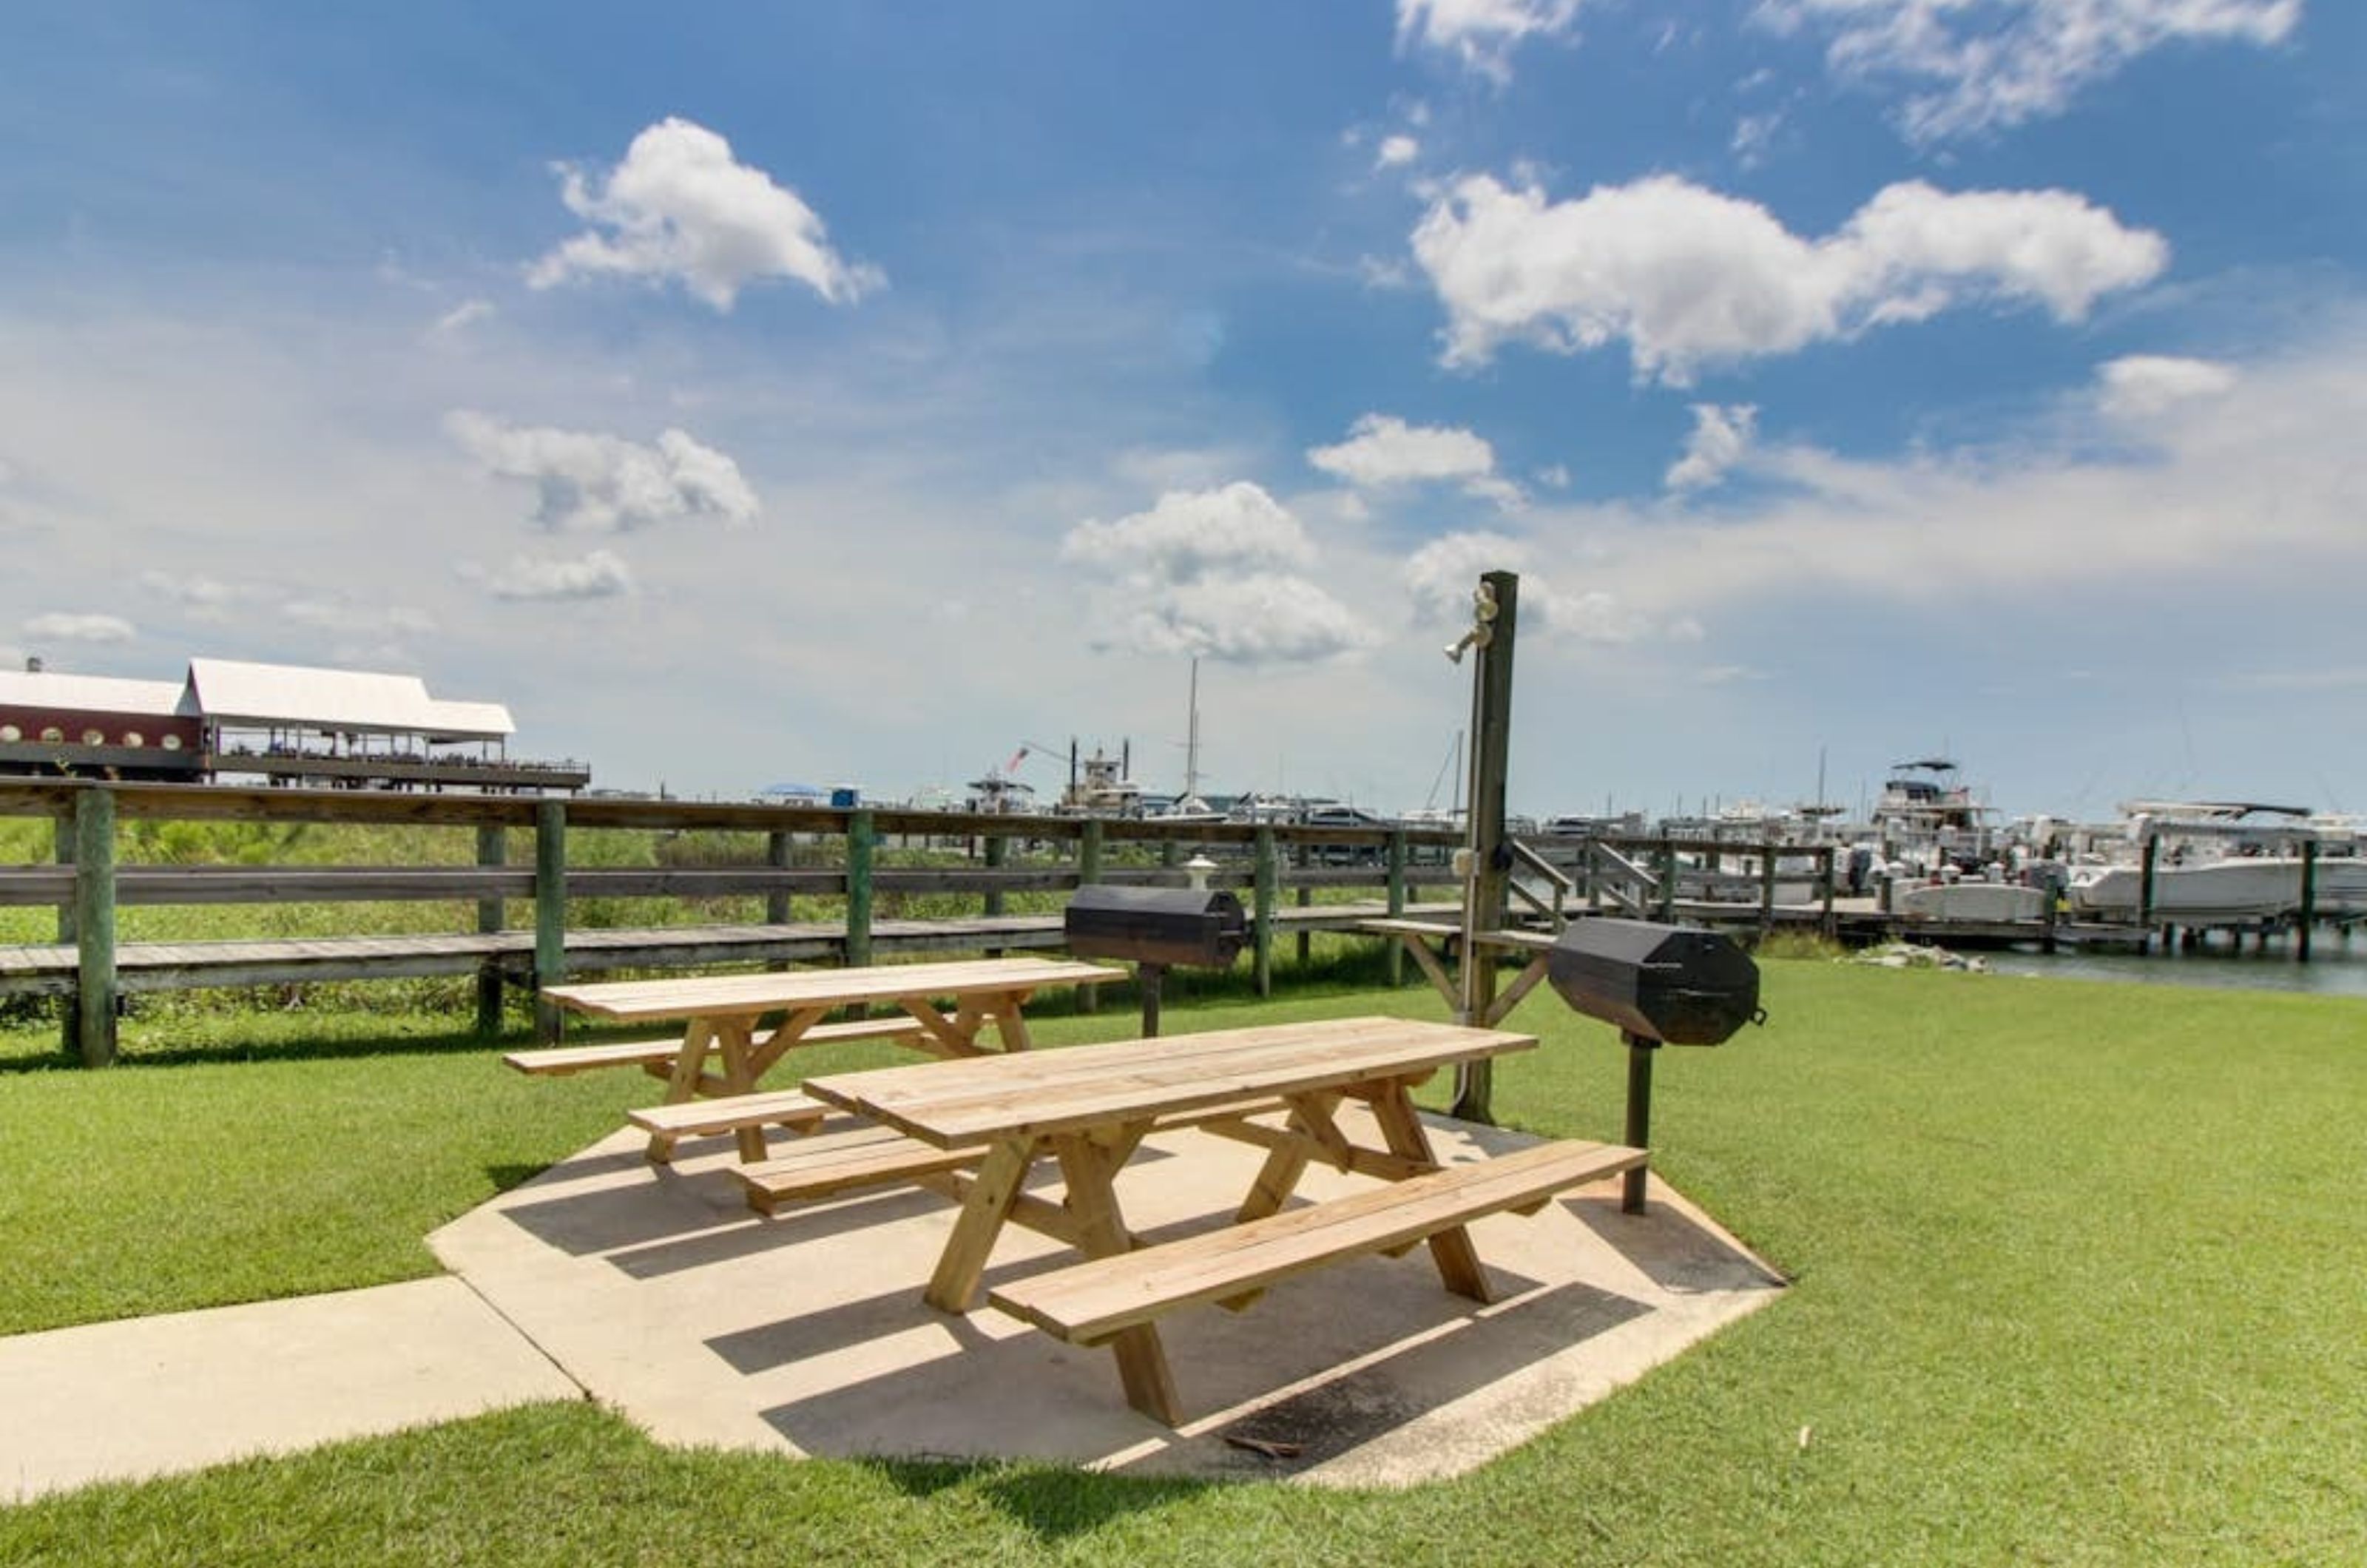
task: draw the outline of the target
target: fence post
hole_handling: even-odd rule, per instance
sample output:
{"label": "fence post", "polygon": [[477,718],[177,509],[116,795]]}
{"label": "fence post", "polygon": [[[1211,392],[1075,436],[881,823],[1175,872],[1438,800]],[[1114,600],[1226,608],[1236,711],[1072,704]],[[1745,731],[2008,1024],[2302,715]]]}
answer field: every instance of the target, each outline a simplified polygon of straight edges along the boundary
{"label": "fence post", "polygon": [[[1001,834],[986,837],[984,843],[984,865],[990,872],[1002,869],[1007,863],[1009,840]],[[1006,902],[1003,891],[999,886],[989,888],[983,896],[982,915],[991,919],[1004,914]],[[985,949],[986,957],[998,958],[1003,956],[1006,950],[996,946],[990,946]]]}
{"label": "fence post", "polygon": [[[481,1038],[496,1037],[501,1030],[503,1007],[503,977],[499,954],[488,952],[479,961],[476,992],[476,1032]],[[477,864],[481,868],[500,869],[506,867],[506,829],[498,825],[480,825],[476,833]],[[476,931],[481,934],[496,934],[504,929],[504,900],[498,896],[480,898],[477,905]]]}
{"label": "fence post", "polygon": [[846,823],[846,907],[845,961],[849,966],[866,966],[871,962],[874,895],[873,859],[876,840],[873,813],[868,807],[851,811]]}
{"label": "fence post", "polygon": [[1770,841],[1761,844],[1761,908],[1760,934],[1762,941],[1772,931],[1774,921],[1777,855],[1775,846]]}
{"label": "fence post", "polygon": [[2302,841],[2302,876],[2296,933],[2296,961],[2305,964],[2309,962],[2311,955],[2312,931],[2316,919],[2318,840],[2313,837]]}
{"label": "fence post", "polygon": [[75,938],[78,956],[76,1008],[79,1052],[85,1066],[109,1066],[116,1058],[118,995],[115,945],[115,805],[112,790],[93,785],[78,793],[74,806]]}
{"label": "fence post", "polygon": [[[1391,919],[1403,917],[1408,900],[1406,878],[1408,842],[1406,831],[1399,828],[1390,830],[1387,852],[1387,913]],[[1403,984],[1404,952],[1402,940],[1393,935],[1387,942],[1387,982],[1393,988]]]}
{"label": "fence post", "polygon": [[[1298,969],[1303,972],[1309,966],[1311,960],[1311,930],[1302,923],[1296,933],[1296,960]],[[1312,847],[1303,841],[1294,845],[1293,859],[1295,867],[1303,872],[1310,863]],[[1311,907],[1314,889],[1302,879],[1296,891],[1295,903],[1301,908]]]}
{"label": "fence post", "polygon": [[1674,923],[1678,886],[1678,854],[1672,840],[1664,839],[1660,848],[1660,863],[1661,881],[1659,902],[1659,917],[1661,923]]}
{"label": "fence post", "polygon": [[1260,998],[1272,996],[1273,943],[1278,877],[1276,840],[1272,824],[1260,822],[1255,829],[1252,931],[1255,987]]}
{"label": "fence post", "polygon": [[1837,933],[1837,922],[1835,910],[1837,874],[1835,847],[1828,845],[1821,850],[1821,904],[1820,932],[1827,941],[1835,940]]}
{"label": "fence post", "polygon": [[[53,859],[62,867],[74,864],[75,819],[70,808],[62,811],[52,818]],[[80,1055],[80,1024],[78,1002],[74,995],[67,996],[61,1015],[61,1052],[69,1058]],[[74,913],[74,894],[71,892],[56,908],[56,939],[61,945],[74,945],[77,941]]]}
{"label": "fence post", "polygon": [[566,969],[566,895],[565,806],[559,797],[545,797],[536,802],[536,852],[535,874],[536,933],[534,975],[537,990],[535,1008],[536,1039],[544,1043],[556,1043],[561,1034],[559,1009],[541,996],[541,988],[564,979]]}
{"label": "fence post", "polygon": [[[776,829],[768,832],[766,840],[766,866],[779,872],[791,866],[791,834],[785,830]],[[786,886],[776,886],[767,890],[764,919],[767,924],[781,925],[788,923],[791,913],[791,894]]]}
{"label": "fence post", "polygon": [[[1082,827],[1079,849],[1078,874],[1080,887],[1099,883],[1102,875],[1104,823],[1100,818],[1087,818]],[[1098,1010],[1100,987],[1094,984],[1082,985],[1076,990],[1080,1013],[1092,1014]]]}

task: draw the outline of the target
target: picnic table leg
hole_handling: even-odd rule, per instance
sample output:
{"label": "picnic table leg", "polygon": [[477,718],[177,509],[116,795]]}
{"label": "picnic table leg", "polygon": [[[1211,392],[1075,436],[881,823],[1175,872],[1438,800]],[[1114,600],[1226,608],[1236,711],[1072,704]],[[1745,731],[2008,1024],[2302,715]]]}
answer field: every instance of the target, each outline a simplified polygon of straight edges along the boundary
{"label": "picnic table leg", "polygon": [[[1371,1095],[1370,1105],[1390,1153],[1435,1169],[1438,1162],[1403,1080],[1393,1080]],[[1493,1293],[1467,1227],[1459,1225],[1435,1233],[1427,1242],[1444,1287],[1451,1292],[1483,1303],[1493,1300]]]}
{"label": "picnic table leg", "polygon": [[1023,1014],[1023,1004],[1031,993],[1025,990],[996,995],[990,1003],[999,1042],[1005,1052],[1031,1050],[1033,1043]]}
{"label": "picnic table leg", "polygon": [[[705,1019],[693,1018],[686,1026],[684,1043],[675,1059],[664,1097],[664,1103],[681,1103],[695,1097],[714,1032],[712,1024]],[[655,1164],[669,1164],[677,1135],[667,1132],[651,1134],[647,1149],[647,1159]]]}
{"label": "picnic table leg", "polygon": [[[725,1093],[739,1096],[755,1091],[757,1076],[753,1061],[752,1020],[737,1019],[716,1024],[714,1032],[722,1062]],[[752,1125],[734,1130],[739,1158],[744,1163],[759,1162],[767,1156],[767,1140],[761,1126]]]}
{"label": "picnic table leg", "polygon": [[1036,1149],[1033,1139],[1014,1139],[997,1142],[989,1152],[963,1200],[962,1209],[923,1296],[928,1304],[951,1314],[967,1313],[995,1241],[1021,1190]]}
{"label": "picnic table leg", "polygon": [[[1120,1130],[1106,1143],[1087,1135],[1065,1136],[1053,1140],[1067,1192],[1067,1206],[1078,1227],[1080,1246],[1090,1258],[1115,1256],[1131,1250],[1134,1241],[1120,1214],[1114,1187],[1114,1176],[1142,1133],[1140,1128]],[[1172,1428],[1181,1424],[1180,1401],[1156,1326],[1146,1323],[1121,1330],[1110,1339],[1128,1403],[1136,1409]]]}

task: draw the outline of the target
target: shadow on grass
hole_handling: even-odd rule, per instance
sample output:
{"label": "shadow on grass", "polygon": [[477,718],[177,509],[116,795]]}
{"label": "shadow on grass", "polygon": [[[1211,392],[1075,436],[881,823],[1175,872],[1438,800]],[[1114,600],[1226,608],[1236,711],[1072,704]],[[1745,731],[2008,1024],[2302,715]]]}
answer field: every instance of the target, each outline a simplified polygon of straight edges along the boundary
{"label": "shadow on grass", "polygon": [[[425,1055],[487,1054],[528,1043],[523,1033],[488,1040],[467,1026],[425,1033],[300,1033],[287,1038],[154,1046],[130,1042],[119,1048],[117,1067],[172,1066],[214,1064],[336,1060],[384,1055]],[[48,1049],[28,1048],[13,1055],[0,1055],[0,1074],[17,1074],[81,1066],[80,1060],[51,1044]],[[0,1043],[0,1052],[17,1043]]]}
{"label": "shadow on grass", "polygon": [[875,1459],[859,1462],[916,1501],[957,1489],[971,1489],[1042,1540],[1058,1540],[1088,1534],[1131,1515],[1192,1500],[1224,1483],[1180,1478],[1138,1478],[1091,1473],[1070,1467],[996,1462],[975,1463],[910,1459]]}

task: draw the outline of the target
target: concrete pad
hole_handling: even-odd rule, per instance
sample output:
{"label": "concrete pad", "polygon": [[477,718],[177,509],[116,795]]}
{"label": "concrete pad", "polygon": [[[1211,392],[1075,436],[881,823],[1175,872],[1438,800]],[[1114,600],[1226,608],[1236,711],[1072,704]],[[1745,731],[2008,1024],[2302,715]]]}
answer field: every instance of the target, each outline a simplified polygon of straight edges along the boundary
{"label": "concrete pad", "polygon": [[102,1480],[133,1479],[466,1416],[510,1404],[583,1395],[578,1387],[458,1279],[447,1277],[345,1292],[85,1325],[0,1338],[0,1501],[17,1501]]}
{"label": "concrete pad", "polygon": [[[934,1312],[920,1295],[955,1218],[949,1201],[909,1186],[811,1205],[767,1221],[745,1207],[726,1139],[685,1142],[671,1170],[647,1165],[640,1134],[619,1133],[431,1236],[433,1249],[579,1382],[663,1441],[812,1455],[1036,1458],[1150,1475],[1290,1477],[1341,1485],[1405,1484],[1464,1472],[1569,1415],[1780,1293],[1781,1277],[1657,1179],[1645,1215],[1621,1214],[1617,1179],[1569,1195],[1534,1216],[1498,1215],[1472,1228],[1501,1299],[1485,1308],[1445,1292],[1426,1251],[1349,1261],[1280,1283],[1243,1314],[1186,1307],[1161,1323],[1188,1425],[1172,1432],[1127,1405],[1110,1352],[1068,1346],[985,1305],[960,1318]],[[1185,1130],[1149,1139],[1118,1182],[1128,1224],[1153,1240],[1222,1222],[1251,1185],[1260,1151]],[[1444,1161],[1474,1160],[1535,1141],[1497,1130],[1426,1117]],[[1074,1257],[1050,1239],[1010,1227],[988,1270],[989,1284]],[[1301,1196],[1317,1200],[1370,1184],[1321,1168],[1308,1171]],[[1279,1459],[1228,1438],[1288,1444],[1298,1451]],[[1031,1186],[1057,1197],[1058,1171],[1045,1168]]]}

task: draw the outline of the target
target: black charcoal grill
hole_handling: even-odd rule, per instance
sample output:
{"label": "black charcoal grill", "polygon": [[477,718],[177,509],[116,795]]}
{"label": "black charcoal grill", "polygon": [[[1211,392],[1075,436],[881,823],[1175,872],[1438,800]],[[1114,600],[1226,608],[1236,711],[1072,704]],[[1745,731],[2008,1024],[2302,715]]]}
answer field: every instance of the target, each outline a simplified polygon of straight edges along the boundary
{"label": "black charcoal grill", "polygon": [[1097,885],[1081,887],[1069,902],[1064,920],[1067,943],[1073,957],[1135,963],[1143,1000],[1143,1035],[1158,1034],[1161,995],[1165,971],[1174,965],[1221,969],[1231,965],[1248,939],[1248,920],[1240,900],[1229,891],[1113,886]]}
{"label": "black charcoal grill", "polygon": [[[1653,1053],[1662,1044],[1713,1045],[1723,1043],[1746,1023],[1762,1022],[1757,966],[1729,938],[1706,930],[1619,919],[1588,918],[1569,925],[1546,954],[1548,982],[1575,1011],[1617,1025],[1630,1052],[1625,1141],[1633,1147],[1648,1147]],[[1637,1213],[1644,1208],[1646,1172],[1637,1168],[1625,1175],[1622,1209]]]}

